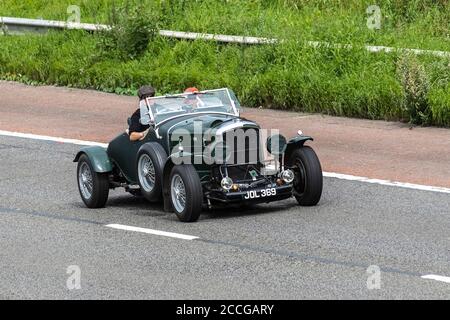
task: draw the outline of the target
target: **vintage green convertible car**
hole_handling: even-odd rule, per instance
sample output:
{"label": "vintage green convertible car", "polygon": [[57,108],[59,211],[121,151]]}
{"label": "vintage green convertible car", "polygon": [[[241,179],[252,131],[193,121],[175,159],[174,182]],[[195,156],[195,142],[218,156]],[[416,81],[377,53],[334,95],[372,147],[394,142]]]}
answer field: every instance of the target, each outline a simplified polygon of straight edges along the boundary
{"label": "vintage green convertible car", "polygon": [[151,126],[143,141],[131,142],[126,131],[110,142],[107,149],[96,146],[85,147],[76,154],[78,186],[82,200],[91,209],[105,206],[110,189],[121,187],[132,194],[142,196],[151,202],[164,201],[164,209],[175,213],[181,221],[190,222],[197,220],[203,208],[237,204],[265,203],[295,197],[301,206],[315,206],[321,198],[323,181],[320,162],[312,148],[304,145],[306,141],[313,139],[299,131],[298,135],[287,141],[281,134],[270,134],[256,123],[240,117],[240,104],[231,89],[218,89],[199,92],[148,98],[140,101],[141,123]]}

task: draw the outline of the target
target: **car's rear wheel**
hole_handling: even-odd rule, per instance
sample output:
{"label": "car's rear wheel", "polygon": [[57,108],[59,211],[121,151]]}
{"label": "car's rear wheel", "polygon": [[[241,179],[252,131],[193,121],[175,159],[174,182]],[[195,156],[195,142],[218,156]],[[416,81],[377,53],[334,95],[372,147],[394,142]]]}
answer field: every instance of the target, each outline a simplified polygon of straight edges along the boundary
{"label": "car's rear wheel", "polygon": [[317,205],[321,198],[323,187],[323,176],[320,162],[316,154],[312,148],[307,146],[304,146],[293,151],[290,157],[290,162],[295,174],[295,178],[293,183],[294,187],[294,195],[299,204],[303,206],[312,206]]}
{"label": "car's rear wheel", "polygon": [[151,202],[157,202],[162,200],[162,176],[166,155],[165,150],[157,143],[147,143],[140,148],[137,157],[137,172],[141,195]]}
{"label": "car's rear wheel", "polygon": [[169,182],[170,180],[170,201],[175,212],[180,221],[187,222],[193,222],[197,221],[202,211],[203,195],[201,183],[198,174],[193,166],[188,164],[174,166],[171,172]]}
{"label": "car's rear wheel", "polygon": [[85,204],[88,208],[99,208],[104,207],[107,201],[109,193],[109,184],[108,173],[98,173],[94,171],[91,163],[88,157],[84,153],[79,159],[77,169],[78,188],[82,199]]}

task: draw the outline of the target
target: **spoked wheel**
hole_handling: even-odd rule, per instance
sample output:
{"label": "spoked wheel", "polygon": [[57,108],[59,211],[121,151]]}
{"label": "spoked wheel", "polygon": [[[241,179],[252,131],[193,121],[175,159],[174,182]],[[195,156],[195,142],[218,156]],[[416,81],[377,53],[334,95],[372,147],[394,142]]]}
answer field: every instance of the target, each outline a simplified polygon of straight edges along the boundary
{"label": "spoked wheel", "polygon": [[89,159],[86,155],[82,155],[78,160],[77,175],[79,192],[82,199],[86,206],[90,208],[99,208],[104,207],[108,198],[109,192],[109,188],[108,173],[98,173],[94,171],[91,164]]}
{"label": "spoked wheel", "polygon": [[201,183],[198,174],[192,165],[183,164],[183,165],[174,166],[170,175],[170,201],[175,212],[180,221],[187,222],[192,222],[197,221],[202,211],[203,193]]}
{"label": "spoked wheel", "polygon": [[92,173],[87,162],[83,162],[80,167],[79,171],[78,176],[79,185],[82,198],[86,199],[90,199],[92,196],[93,188]]}
{"label": "spoked wheel", "polygon": [[323,176],[320,162],[316,154],[313,149],[307,146],[305,146],[295,150],[291,155],[290,162],[295,174],[295,178],[293,183],[294,189],[294,195],[299,204],[303,206],[312,206],[317,205],[321,198],[323,187]]}
{"label": "spoked wheel", "polygon": [[138,165],[138,173],[140,185],[141,185],[145,192],[151,193],[155,186],[156,177],[155,176],[155,168],[153,163],[149,155],[145,154],[144,154],[139,158]]}
{"label": "spoked wheel", "polygon": [[141,195],[151,202],[159,202],[162,198],[162,174],[167,155],[162,146],[157,143],[146,143],[139,149],[137,157],[137,164],[136,168]]}
{"label": "spoked wheel", "polygon": [[176,212],[182,212],[185,210],[186,204],[186,191],[183,180],[179,174],[175,174],[172,178],[171,185],[172,186],[171,191],[171,197],[174,208]]}

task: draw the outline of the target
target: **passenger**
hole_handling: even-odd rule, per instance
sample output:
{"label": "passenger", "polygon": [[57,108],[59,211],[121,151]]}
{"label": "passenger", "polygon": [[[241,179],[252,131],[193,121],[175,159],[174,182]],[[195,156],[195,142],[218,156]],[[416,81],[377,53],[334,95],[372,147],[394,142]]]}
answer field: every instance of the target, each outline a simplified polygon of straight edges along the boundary
{"label": "passenger", "polygon": [[[140,109],[138,108],[132,115],[128,131],[130,139],[130,141],[136,141],[144,139],[150,127],[149,125],[145,125],[141,124],[140,119],[141,115],[140,114]],[[155,89],[151,86],[142,86],[138,91],[139,102],[140,101],[146,98],[155,96]]]}
{"label": "passenger", "polygon": [[199,93],[199,90],[195,87],[189,87],[191,88],[187,88],[184,92],[186,94],[188,94],[184,102],[185,104],[193,109],[195,109],[199,106],[198,105],[197,93]]}

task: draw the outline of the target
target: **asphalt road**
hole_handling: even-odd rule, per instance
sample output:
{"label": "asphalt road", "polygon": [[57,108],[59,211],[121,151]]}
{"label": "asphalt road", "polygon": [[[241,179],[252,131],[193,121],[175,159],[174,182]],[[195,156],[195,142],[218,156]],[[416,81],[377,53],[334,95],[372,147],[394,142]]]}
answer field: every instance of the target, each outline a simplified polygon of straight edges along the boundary
{"label": "asphalt road", "polygon": [[[90,210],[85,208],[78,194],[73,156],[80,146],[0,136],[0,299],[216,299],[368,299],[450,299],[450,283],[420,278],[429,274],[450,276],[450,194],[414,190],[325,178],[323,199],[318,207],[300,208],[293,199],[258,207],[247,210],[223,210],[204,213],[198,223],[181,224],[174,215],[163,212],[161,205],[153,205],[118,190],[112,191],[106,209]],[[120,224],[196,236],[196,241],[108,228],[106,224]],[[68,267],[76,265],[81,271],[81,289],[68,290]],[[369,289],[367,268],[376,264],[381,270],[380,289]]]}

